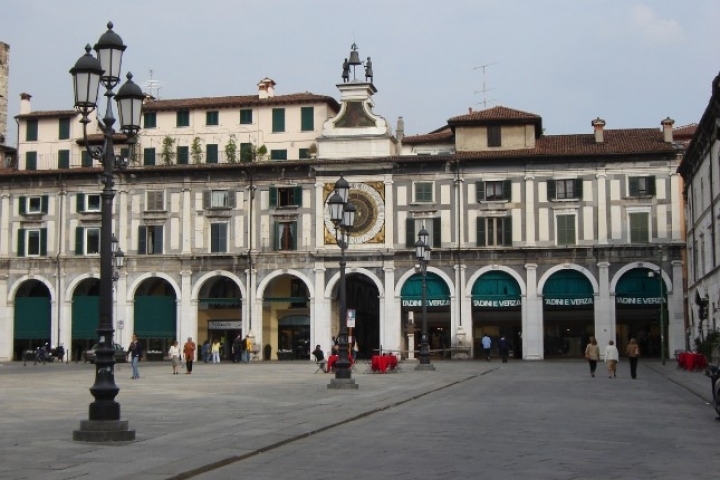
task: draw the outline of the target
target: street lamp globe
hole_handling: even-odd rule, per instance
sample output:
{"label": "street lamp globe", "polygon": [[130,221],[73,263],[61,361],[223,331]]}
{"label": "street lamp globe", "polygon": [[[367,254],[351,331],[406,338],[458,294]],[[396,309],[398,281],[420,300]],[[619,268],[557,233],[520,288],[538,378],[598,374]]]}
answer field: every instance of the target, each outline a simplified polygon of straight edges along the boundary
{"label": "street lamp globe", "polygon": [[91,48],[89,44],[85,46],[86,54],[81,56],[70,71],[73,78],[73,82],[75,102],[74,105],[76,110],[86,118],[96,107],[99,89],[100,79],[104,72],[100,63],[95,57],[90,54]]}
{"label": "street lamp globe", "polygon": [[120,36],[112,30],[113,26],[112,22],[108,22],[107,26],[108,30],[103,34],[93,48],[97,53],[97,57],[104,72],[102,80],[108,88],[112,88],[119,82],[123,52],[128,48],[124,45]]}
{"label": "street lamp globe", "polygon": [[128,135],[132,135],[138,132],[141,127],[141,119],[143,103],[145,96],[140,87],[132,81],[133,75],[128,72],[126,82],[119,88],[118,92],[115,96],[117,104],[120,129]]}

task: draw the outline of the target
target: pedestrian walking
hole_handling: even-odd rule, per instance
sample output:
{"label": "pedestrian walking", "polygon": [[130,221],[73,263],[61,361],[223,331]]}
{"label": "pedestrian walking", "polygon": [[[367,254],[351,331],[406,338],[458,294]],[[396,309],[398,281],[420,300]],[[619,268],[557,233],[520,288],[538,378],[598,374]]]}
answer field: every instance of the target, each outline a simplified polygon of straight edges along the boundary
{"label": "pedestrian walking", "polygon": [[243,341],[242,335],[239,332],[233,342],[232,348],[233,358],[233,363],[239,363],[242,361],[243,351],[242,347]]}
{"label": "pedestrian walking", "polygon": [[501,357],[502,363],[508,363],[510,345],[508,339],[502,334],[498,342],[498,347],[499,353]]}
{"label": "pedestrian walking", "polygon": [[591,336],[588,344],[585,350],[585,358],[589,361],[590,372],[592,377],[595,377],[595,373],[600,356],[599,347],[596,340],[594,336]]}
{"label": "pedestrian walking", "polygon": [[487,361],[490,361],[491,349],[492,341],[490,337],[486,334],[482,337],[481,341],[483,350]]}
{"label": "pedestrian walking", "polygon": [[180,366],[181,361],[180,360],[180,351],[177,340],[173,340],[168,352],[168,355],[172,363],[173,375],[178,374],[178,369]]}
{"label": "pedestrian walking", "polygon": [[244,363],[250,363],[250,355],[252,348],[252,340],[248,333],[243,340],[241,346],[242,354],[242,358]]}
{"label": "pedestrian walking", "polygon": [[139,379],[140,377],[138,364],[141,359],[143,355],[142,345],[135,334],[133,334],[131,343],[128,349],[127,354],[131,357],[132,375],[131,379]]}
{"label": "pedestrian walking", "polygon": [[614,340],[610,340],[608,345],[605,350],[605,362],[607,367],[608,373],[609,378],[616,378],[616,367],[619,360],[619,354],[617,349],[614,344]]}
{"label": "pedestrian walking", "polygon": [[206,339],[202,346],[202,352],[201,350],[202,358],[204,363],[209,363],[210,357],[210,344],[208,339]]}
{"label": "pedestrian walking", "polygon": [[221,363],[220,362],[220,351],[221,345],[220,341],[216,338],[211,345],[211,347],[212,363],[217,364]]}
{"label": "pedestrian walking", "polygon": [[627,347],[626,353],[629,359],[631,375],[631,379],[636,379],[638,359],[640,355],[640,350],[639,346],[636,341],[635,338],[631,338]]}
{"label": "pedestrian walking", "polygon": [[193,342],[192,337],[188,337],[184,345],[183,350],[183,355],[185,359],[186,365],[186,374],[191,374],[193,370],[193,363],[195,358],[196,344]]}

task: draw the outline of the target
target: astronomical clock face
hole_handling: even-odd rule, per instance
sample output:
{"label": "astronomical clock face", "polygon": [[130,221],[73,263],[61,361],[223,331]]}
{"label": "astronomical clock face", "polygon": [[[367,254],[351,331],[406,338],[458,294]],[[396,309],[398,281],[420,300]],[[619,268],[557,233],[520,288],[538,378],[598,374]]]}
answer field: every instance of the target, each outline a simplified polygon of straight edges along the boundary
{"label": "astronomical clock face", "polygon": [[[349,243],[384,243],[384,223],[385,215],[384,200],[382,193],[385,185],[381,182],[370,182],[366,183],[350,183],[349,199],[357,208],[354,225],[350,233]],[[325,234],[325,244],[335,244],[335,227],[329,217],[329,213],[326,207],[324,215],[326,229]],[[333,192],[334,184],[325,184],[325,191],[326,195],[325,202]]]}

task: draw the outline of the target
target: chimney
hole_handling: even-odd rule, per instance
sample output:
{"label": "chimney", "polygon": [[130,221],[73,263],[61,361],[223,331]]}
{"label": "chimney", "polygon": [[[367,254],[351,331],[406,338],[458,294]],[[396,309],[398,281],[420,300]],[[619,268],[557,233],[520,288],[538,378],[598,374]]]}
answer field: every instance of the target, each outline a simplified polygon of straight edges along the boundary
{"label": "chimney", "polygon": [[661,121],[663,133],[663,139],[665,143],[673,143],[673,126],[675,121],[669,117],[665,117],[667,118]]}
{"label": "chimney", "polygon": [[599,144],[604,142],[604,127],[606,123],[604,120],[599,117],[595,118],[597,119],[592,120],[591,124],[594,128],[595,142]]}
{"label": "chimney", "polygon": [[31,103],[30,101],[32,97],[30,94],[25,93],[21,93],[20,96],[21,101],[20,104],[20,115],[32,113],[31,112]]}
{"label": "chimney", "polygon": [[468,114],[472,114],[473,112],[473,111],[472,107],[469,107],[468,110]]}
{"label": "chimney", "polygon": [[258,95],[260,99],[265,99],[274,97],[274,86],[277,84],[271,79],[266,77],[257,84],[258,88]]}
{"label": "chimney", "polygon": [[401,143],[404,137],[404,120],[402,116],[399,116],[397,121],[396,136],[397,140]]}

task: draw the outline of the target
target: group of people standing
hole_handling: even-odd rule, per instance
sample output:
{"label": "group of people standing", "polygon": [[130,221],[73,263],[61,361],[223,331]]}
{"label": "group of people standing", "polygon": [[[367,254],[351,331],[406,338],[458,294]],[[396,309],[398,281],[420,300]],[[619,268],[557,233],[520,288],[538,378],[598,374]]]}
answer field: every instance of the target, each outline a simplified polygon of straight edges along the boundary
{"label": "group of people standing", "polygon": [[[605,348],[604,357],[608,374],[608,378],[616,378],[617,368],[617,364],[619,361],[619,352],[612,339]],[[585,357],[589,363],[591,376],[595,377],[596,370],[598,361],[600,361],[600,348],[595,337],[590,337],[590,340],[585,350]],[[640,354],[639,346],[634,338],[631,338],[625,352],[629,359],[631,375],[632,380],[637,378],[637,365]]]}

